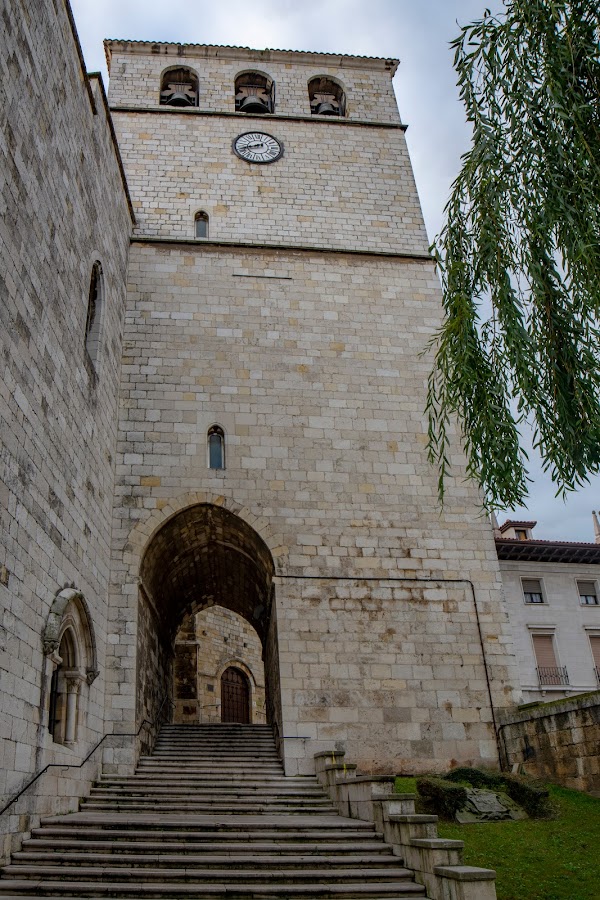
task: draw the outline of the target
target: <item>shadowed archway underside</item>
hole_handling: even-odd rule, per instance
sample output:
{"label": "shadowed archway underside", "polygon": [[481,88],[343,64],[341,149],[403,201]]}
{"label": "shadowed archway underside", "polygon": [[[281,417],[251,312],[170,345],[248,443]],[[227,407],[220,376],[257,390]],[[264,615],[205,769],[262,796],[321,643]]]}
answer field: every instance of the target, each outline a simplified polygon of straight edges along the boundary
{"label": "shadowed archway underside", "polygon": [[151,539],[144,554],[140,571],[142,589],[152,605],[163,637],[172,640],[185,615],[215,604],[235,611],[252,624],[264,645],[269,623],[272,581],[274,570],[273,561],[268,547],[253,529],[236,515],[223,508],[209,504],[199,504],[183,510],[169,519]]}

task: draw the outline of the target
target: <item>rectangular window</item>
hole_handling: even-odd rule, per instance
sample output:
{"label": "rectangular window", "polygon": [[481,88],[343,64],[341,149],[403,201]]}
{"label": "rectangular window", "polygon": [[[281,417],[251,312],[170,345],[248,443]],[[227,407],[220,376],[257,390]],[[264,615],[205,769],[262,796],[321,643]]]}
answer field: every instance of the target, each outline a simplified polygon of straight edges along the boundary
{"label": "rectangular window", "polygon": [[598,605],[598,598],[595,581],[578,581],[577,584],[581,605]]}
{"label": "rectangular window", "polygon": [[566,668],[558,666],[554,646],[554,638],[553,634],[533,634],[532,638],[537,667],[538,678],[540,686],[557,686],[569,684],[568,676]]}
{"label": "rectangular window", "polygon": [[596,679],[600,686],[600,637],[599,633],[594,635],[589,635]]}
{"label": "rectangular window", "polygon": [[525,603],[540,604],[544,603],[544,599],[542,589],[541,580],[537,579],[522,579],[522,585]]}

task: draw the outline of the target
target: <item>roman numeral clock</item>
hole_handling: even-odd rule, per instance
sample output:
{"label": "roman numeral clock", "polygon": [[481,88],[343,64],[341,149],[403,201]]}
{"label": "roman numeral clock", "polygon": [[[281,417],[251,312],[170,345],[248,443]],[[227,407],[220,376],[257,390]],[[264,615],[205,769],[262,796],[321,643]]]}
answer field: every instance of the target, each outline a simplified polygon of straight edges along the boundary
{"label": "roman numeral clock", "polygon": [[233,149],[237,156],[248,162],[264,164],[273,162],[280,158],[283,154],[283,144],[271,135],[261,132],[248,132],[240,135],[233,141]]}

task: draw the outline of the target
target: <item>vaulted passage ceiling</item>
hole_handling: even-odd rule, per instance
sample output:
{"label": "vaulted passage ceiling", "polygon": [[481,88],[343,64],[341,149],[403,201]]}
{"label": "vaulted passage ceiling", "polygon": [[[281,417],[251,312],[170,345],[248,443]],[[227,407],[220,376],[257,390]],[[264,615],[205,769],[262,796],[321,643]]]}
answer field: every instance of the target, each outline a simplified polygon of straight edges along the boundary
{"label": "vaulted passage ceiling", "polygon": [[157,615],[163,636],[173,638],[185,615],[213,605],[218,605],[235,611],[251,623],[264,643],[270,614],[271,585],[274,568],[269,549],[253,529],[234,514],[217,506],[200,504],[182,511],[169,520],[152,539],[145,552],[140,571],[142,587]]}

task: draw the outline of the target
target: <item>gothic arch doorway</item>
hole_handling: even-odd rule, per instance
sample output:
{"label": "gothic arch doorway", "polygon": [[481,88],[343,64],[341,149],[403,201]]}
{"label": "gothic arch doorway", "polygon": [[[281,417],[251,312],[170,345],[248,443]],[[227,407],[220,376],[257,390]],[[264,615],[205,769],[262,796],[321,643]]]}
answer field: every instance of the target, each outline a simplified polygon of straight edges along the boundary
{"label": "gothic arch doorway", "polygon": [[185,618],[212,607],[220,607],[235,612],[250,624],[260,639],[265,671],[265,704],[267,721],[279,732],[281,714],[278,648],[273,586],[274,564],[269,548],[253,528],[238,516],[223,507],[207,503],[199,503],[176,513],[153,534],[144,551],[140,568],[139,587],[137,665],[137,721],[154,719],[167,698],[174,697],[174,668],[176,636]]}
{"label": "gothic arch doorway", "polygon": [[250,708],[250,686],[248,677],[238,667],[230,666],[223,673],[221,677],[221,722],[226,723],[251,724]]}

